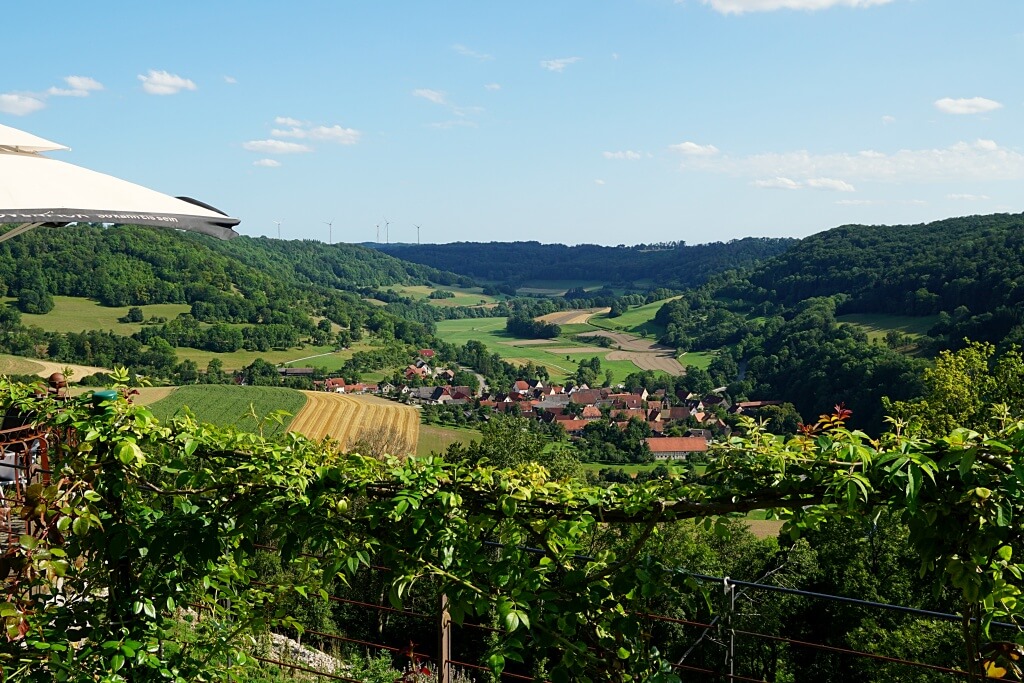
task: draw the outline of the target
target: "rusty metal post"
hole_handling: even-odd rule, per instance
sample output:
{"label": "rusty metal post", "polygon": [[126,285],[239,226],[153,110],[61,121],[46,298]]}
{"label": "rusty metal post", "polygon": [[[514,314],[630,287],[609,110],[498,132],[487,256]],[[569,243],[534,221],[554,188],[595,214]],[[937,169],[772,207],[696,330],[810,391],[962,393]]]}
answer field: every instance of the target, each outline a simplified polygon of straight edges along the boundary
{"label": "rusty metal post", "polygon": [[451,619],[448,609],[448,597],[442,593],[439,600],[439,613],[437,659],[437,683],[451,683],[451,678],[449,662],[451,658]]}

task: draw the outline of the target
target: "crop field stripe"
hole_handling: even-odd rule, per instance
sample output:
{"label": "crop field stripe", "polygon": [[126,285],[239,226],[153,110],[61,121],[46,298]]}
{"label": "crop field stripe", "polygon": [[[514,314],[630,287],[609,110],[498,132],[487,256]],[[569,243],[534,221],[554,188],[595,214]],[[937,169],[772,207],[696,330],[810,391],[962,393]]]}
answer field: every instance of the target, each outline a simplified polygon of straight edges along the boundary
{"label": "crop field stripe", "polygon": [[402,435],[410,444],[410,450],[415,450],[419,435],[419,417],[415,408],[375,398],[331,393],[302,391],[309,399],[304,409],[297,414],[289,429],[317,440],[328,435],[345,447],[358,436],[361,430],[391,427]]}

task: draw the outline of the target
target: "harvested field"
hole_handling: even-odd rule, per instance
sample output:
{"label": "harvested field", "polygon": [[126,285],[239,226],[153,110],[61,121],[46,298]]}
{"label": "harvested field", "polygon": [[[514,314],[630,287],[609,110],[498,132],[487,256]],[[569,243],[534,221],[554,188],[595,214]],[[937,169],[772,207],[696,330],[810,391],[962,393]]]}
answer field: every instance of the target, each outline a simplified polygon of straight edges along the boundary
{"label": "harvested field", "polygon": [[392,429],[410,445],[410,450],[414,452],[419,439],[420,417],[415,408],[376,397],[320,392],[304,391],[307,402],[290,424],[289,429],[313,439],[321,439],[327,436],[339,442],[344,448],[360,438],[360,433],[384,429]]}
{"label": "harvested field", "polygon": [[141,405],[149,405],[168,397],[178,388],[170,385],[170,387],[142,387],[137,389],[138,393],[133,399],[134,403]]}
{"label": "harvested field", "polygon": [[590,317],[596,314],[606,313],[610,311],[610,308],[600,308],[563,311],[544,315],[537,318],[539,320],[560,325],[577,324],[583,324],[587,322]]}
{"label": "harvested field", "polygon": [[613,351],[606,356],[609,361],[620,360],[630,361],[642,370],[662,371],[674,376],[685,376],[685,369],[679,362],[672,353],[657,352]]}
{"label": "harvested field", "polygon": [[606,353],[608,349],[596,346],[577,346],[573,347],[543,348],[544,351],[554,354],[572,354],[587,353],[602,354]]}
{"label": "harvested field", "polygon": [[54,362],[46,360],[34,359],[29,359],[13,356],[1,356],[0,361],[0,374],[34,374],[44,378],[55,372],[62,372],[66,368],[70,368],[74,373],[71,379],[72,381],[101,372],[110,373],[109,369],[97,367]]}
{"label": "harvested field", "polygon": [[621,332],[599,331],[595,331],[577,335],[580,337],[605,337],[611,339],[614,345],[618,346],[624,351],[651,352],[670,352],[674,354],[675,350],[671,347],[660,344],[654,341],[640,338],[633,335]]}

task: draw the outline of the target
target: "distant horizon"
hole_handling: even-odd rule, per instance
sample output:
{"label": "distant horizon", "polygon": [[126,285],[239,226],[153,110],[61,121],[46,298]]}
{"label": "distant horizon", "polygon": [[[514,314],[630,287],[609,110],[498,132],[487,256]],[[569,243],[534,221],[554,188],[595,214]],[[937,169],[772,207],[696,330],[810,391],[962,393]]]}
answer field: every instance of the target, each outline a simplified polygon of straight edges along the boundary
{"label": "distant horizon", "polygon": [[43,6],[23,2],[7,8],[10,26],[46,26],[46,43],[67,49],[41,49],[38,31],[15,31],[5,37],[9,53],[31,55],[0,78],[0,122],[71,147],[46,155],[174,195],[195,197],[241,220],[239,233],[294,238],[365,243],[389,225],[391,241],[413,243],[417,232],[440,243],[474,240],[613,245],[679,240],[694,244],[752,237],[805,237],[833,226],[917,224],[965,214],[1024,212],[1023,90],[1015,65],[1024,61],[1024,4],[1018,0],[640,0],[565,0],[556,4],[449,2],[442,5],[297,2],[285,7],[262,2],[152,4],[109,7],[56,0]]}

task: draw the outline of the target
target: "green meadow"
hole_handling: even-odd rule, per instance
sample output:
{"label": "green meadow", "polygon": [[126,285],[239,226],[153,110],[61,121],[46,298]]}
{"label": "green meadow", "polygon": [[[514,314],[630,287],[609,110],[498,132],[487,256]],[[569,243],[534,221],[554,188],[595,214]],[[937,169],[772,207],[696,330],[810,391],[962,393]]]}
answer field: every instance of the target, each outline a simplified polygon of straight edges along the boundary
{"label": "green meadow", "polygon": [[668,299],[661,300],[637,307],[631,307],[620,316],[615,318],[609,318],[607,314],[598,314],[591,317],[589,322],[592,326],[611,330],[615,329],[638,333],[646,333],[650,336],[657,336],[665,332],[661,326],[654,323],[654,318],[658,311],[665,303],[679,297],[673,297]]}
{"label": "green meadow", "polygon": [[863,329],[871,340],[882,340],[889,331],[895,330],[915,338],[926,335],[929,329],[935,325],[938,320],[938,316],[922,316],[918,317],[875,314],[849,314],[836,317],[838,322],[849,324]]}
{"label": "green meadow", "polygon": [[[596,347],[593,342],[582,344],[564,336],[547,343],[538,344],[517,338],[505,332],[506,317],[496,318],[468,319],[441,321],[437,323],[438,336],[450,343],[461,345],[470,340],[477,340],[485,344],[491,353],[496,353],[508,362],[525,365],[528,361],[546,368],[553,381],[561,381],[575,373],[580,361],[590,359],[596,356],[601,359],[602,368],[600,380],[604,380],[604,371],[609,368],[613,374],[613,381],[622,381],[629,374],[639,369],[631,361],[608,361],[605,356],[614,349],[602,349],[598,351],[587,351],[582,349]],[[569,334],[574,335],[582,331],[591,331],[596,328],[585,325],[572,325]],[[569,350],[577,348],[581,351]]]}
{"label": "green meadow", "polygon": [[[269,363],[276,365],[284,363],[301,363],[296,367],[302,367],[301,362],[296,360],[312,356],[320,356],[316,358],[310,358],[309,363],[315,366],[328,366],[332,364],[333,346],[316,346],[308,345],[300,349],[295,349],[260,351],[247,351],[243,350],[227,353],[219,353],[185,347],[174,348],[179,361],[189,359],[196,363],[200,370],[205,370],[209,361],[215,358],[220,359],[225,370],[236,370],[249,366],[256,358],[261,358]],[[339,366],[346,358],[336,362]]]}
{"label": "green meadow", "polygon": [[[139,331],[144,326],[139,323],[122,323],[117,319],[126,315],[130,307],[106,307],[93,300],[76,297],[54,296],[54,309],[46,314],[21,314],[23,324],[37,326],[45,331],[63,333],[75,333],[93,330],[111,331],[119,335],[129,336]],[[169,320],[175,318],[181,313],[187,313],[191,310],[189,304],[155,304],[140,307],[146,320],[152,317],[163,317]],[[0,303],[13,306],[14,298],[2,297]]]}
{"label": "green meadow", "polygon": [[[481,287],[465,288],[456,286],[412,285],[399,286],[395,285],[386,289],[415,299],[422,299],[433,305],[445,307],[487,305],[496,303],[496,299],[492,296],[484,295]],[[438,289],[452,292],[456,296],[446,299],[430,299],[429,294]]]}
{"label": "green meadow", "polygon": [[476,430],[421,424],[416,452],[416,457],[426,457],[433,453],[442,453],[453,443],[460,443],[466,445],[481,438],[480,432]]}
{"label": "green meadow", "polygon": [[[284,433],[291,422],[292,417],[306,404],[306,396],[296,390],[273,387],[245,387],[229,385],[194,385],[179,388],[166,397],[148,406],[157,418],[163,421],[178,413],[187,406],[199,421],[219,426],[234,426],[243,431],[257,431],[262,420],[270,413],[277,410],[283,410],[289,413],[280,424],[268,420],[264,426],[264,434]],[[255,419],[253,413],[260,418]]]}

